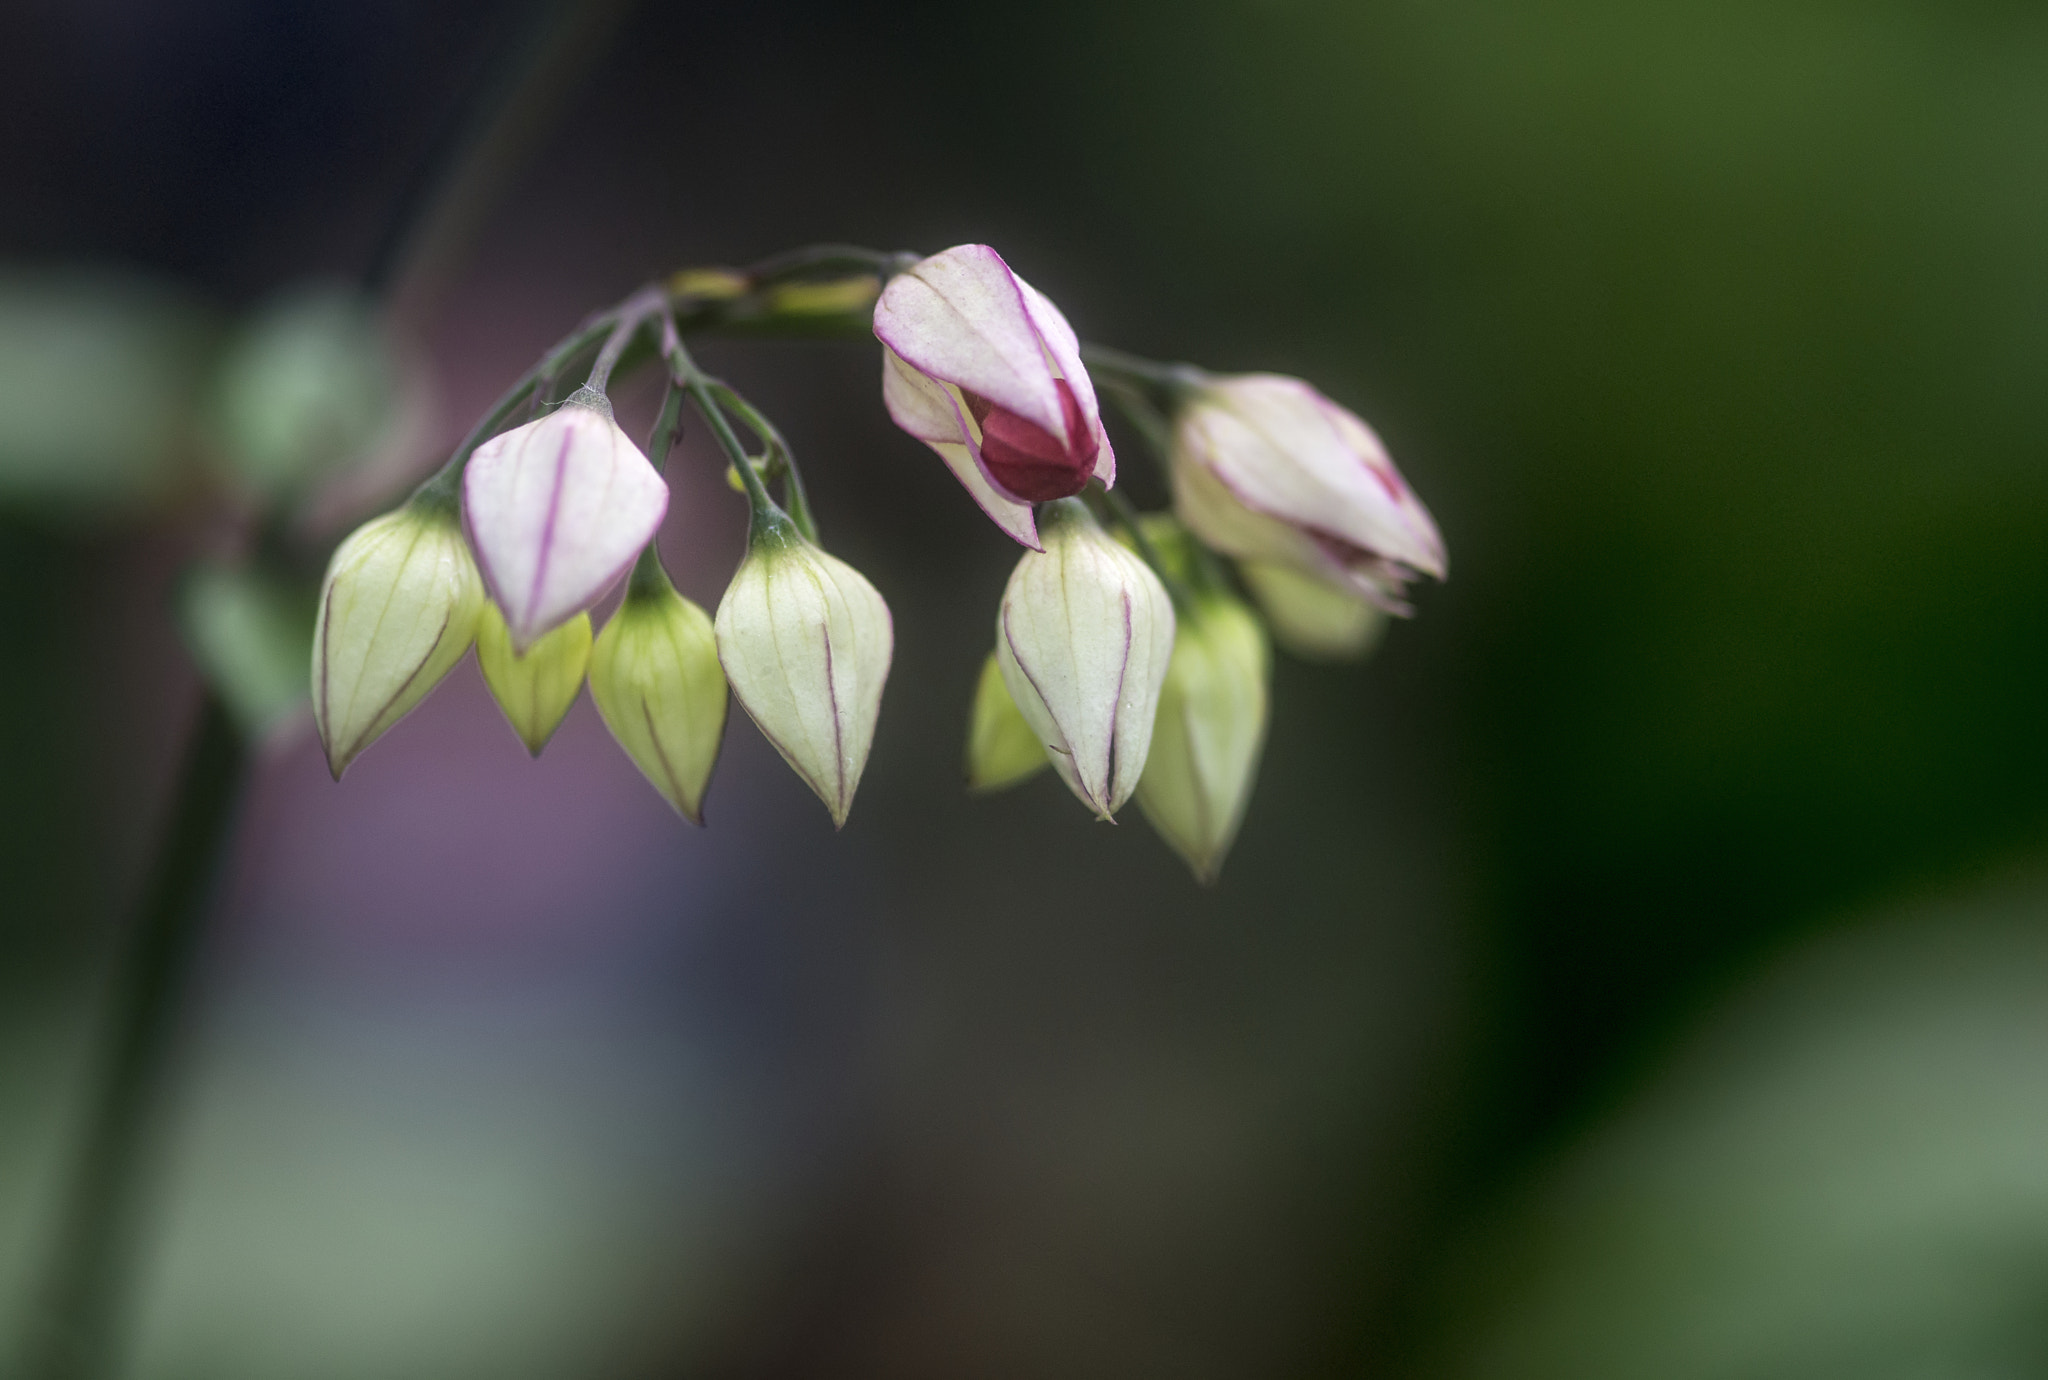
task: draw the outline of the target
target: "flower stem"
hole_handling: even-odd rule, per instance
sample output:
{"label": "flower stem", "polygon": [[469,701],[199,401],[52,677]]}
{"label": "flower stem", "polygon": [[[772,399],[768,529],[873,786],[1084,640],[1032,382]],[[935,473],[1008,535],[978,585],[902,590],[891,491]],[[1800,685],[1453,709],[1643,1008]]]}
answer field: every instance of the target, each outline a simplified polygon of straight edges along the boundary
{"label": "flower stem", "polygon": [[595,360],[584,387],[602,395],[606,391],[612,371],[634,337],[647,322],[666,308],[667,295],[657,288],[647,288],[637,293],[619,306],[612,314],[615,324]]}
{"label": "flower stem", "polygon": [[1092,482],[1086,494],[1107,509],[1130,535],[1137,552],[1165,587],[1178,612],[1185,612],[1191,602],[1191,594],[1182,578],[1165,560],[1145,529],[1137,509],[1124,494]]}
{"label": "flower stem", "polygon": [[81,1150],[60,1218],[61,1228],[24,1376],[31,1380],[95,1380],[115,1370],[118,1322],[128,1301],[130,1249],[146,1188],[151,1123],[164,1094],[190,973],[201,944],[206,906],[228,840],[244,775],[246,743],[221,699],[209,690],[177,784],[173,810],[109,1003],[115,1024],[108,1034]]}
{"label": "flower stem", "polygon": [[784,501],[792,519],[807,538],[814,542],[818,540],[816,524],[793,450],[770,420],[727,383],[716,379],[708,379],[707,384],[720,405],[737,414],[769,453],[768,478],[780,476],[784,489]]}
{"label": "flower stem", "polygon": [[674,381],[688,392],[739,476],[749,499],[752,521],[752,536],[757,539],[793,525],[791,517],[773,500],[713,393],[713,382],[695,363],[676,329],[665,330],[662,350]]}

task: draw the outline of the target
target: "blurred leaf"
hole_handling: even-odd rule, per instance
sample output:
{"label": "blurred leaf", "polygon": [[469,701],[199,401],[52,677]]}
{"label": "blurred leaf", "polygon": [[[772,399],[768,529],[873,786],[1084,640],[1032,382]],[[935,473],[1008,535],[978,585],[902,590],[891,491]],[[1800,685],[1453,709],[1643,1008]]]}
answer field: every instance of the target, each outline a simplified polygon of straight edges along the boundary
{"label": "blurred leaf", "polygon": [[1509,1226],[1472,1254],[1460,1288],[1462,1304],[1443,1319],[1448,1374],[1492,1380],[1717,1380],[2041,1375],[2048,1362],[2048,978],[2048,883],[2039,877],[2008,891],[1967,895],[1818,943],[1781,962],[1723,1008],[1618,1117],[1589,1136],[1528,1193]]}
{"label": "blurred leaf", "polygon": [[71,508],[139,505],[169,488],[190,449],[196,401],[213,346],[211,324],[204,306],[166,283],[102,269],[37,270],[16,267],[0,271],[0,501]]}
{"label": "blurred leaf", "polygon": [[399,368],[388,336],[366,300],[340,287],[300,287],[273,300],[237,331],[222,361],[215,407],[216,438],[230,469],[262,494],[298,491],[374,452],[394,429],[399,398]]}
{"label": "blurred leaf", "polygon": [[187,644],[205,676],[222,694],[243,729],[254,737],[296,711],[309,697],[311,652],[317,593],[247,570],[207,564],[189,573],[181,592],[181,614]]}

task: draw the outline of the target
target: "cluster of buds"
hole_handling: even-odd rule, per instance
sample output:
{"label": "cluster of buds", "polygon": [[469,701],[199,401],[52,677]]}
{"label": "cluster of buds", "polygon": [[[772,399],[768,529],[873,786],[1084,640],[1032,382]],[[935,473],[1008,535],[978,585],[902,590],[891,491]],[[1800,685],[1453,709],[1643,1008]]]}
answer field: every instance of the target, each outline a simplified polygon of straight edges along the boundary
{"label": "cluster of buds", "polygon": [[[968,730],[967,779],[976,792],[1014,785],[1048,766],[1095,816],[1110,820],[1131,800],[1203,881],[1214,879],[1245,815],[1269,716],[1271,643],[1319,660],[1363,656],[1418,577],[1446,573],[1437,529],[1367,425],[1302,382],[1271,375],[1220,376],[1083,347],[1062,313],[987,246],[967,245],[927,258],[876,255],[871,277],[810,292],[807,300],[867,304],[883,351],[883,400],[898,426],[930,447],[999,529],[1026,549],[1003,591]],[[605,724],[646,777],[686,818],[698,823],[733,697],[843,825],[866,763],[894,650],[889,608],[866,578],[819,546],[793,455],[770,423],[727,386],[703,375],[682,345],[677,278],[597,317],[548,355],[408,504],[363,526],[336,549],[322,590],[313,656],[315,715],[334,775],[421,699],[475,644],[486,683],[530,752],[539,754],[586,682]],[[713,617],[675,590],[652,544],[670,503],[661,472],[687,396],[703,414],[750,502],[749,548]],[[1090,366],[1165,464],[1173,512],[1139,515],[1115,493],[1116,460]],[[622,355],[645,338],[669,369],[669,391],[645,452],[614,421],[604,387]],[[588,383],[536,418],[555,376],[596,347]],[[746,275],[698,275],[726,311],[748,288]],[[590,612],[624,578],[628,588],[608,623],[594,634]],[[758,459],[740,444],[734,418],[762,443]]]}

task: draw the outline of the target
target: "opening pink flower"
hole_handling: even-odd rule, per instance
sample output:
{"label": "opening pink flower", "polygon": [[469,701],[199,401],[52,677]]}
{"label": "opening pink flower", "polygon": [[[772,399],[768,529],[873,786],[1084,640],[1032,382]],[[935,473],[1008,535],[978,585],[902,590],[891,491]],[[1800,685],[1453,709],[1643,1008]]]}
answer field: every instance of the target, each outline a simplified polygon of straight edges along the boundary
{"label": "opening pink flower", "polygon": [[903,430],[932,447],[999,527],[1023,545],[1041,550],[1031,505],[1077,495],[1092,477],[1114,484],[1115,462],[1073,328],[1047,298],[1015,275],[993,249],[984,245],[962,245],[925,259],[890,281],[875,305],[874,331],[885,347],[884,399],[892,417]]}

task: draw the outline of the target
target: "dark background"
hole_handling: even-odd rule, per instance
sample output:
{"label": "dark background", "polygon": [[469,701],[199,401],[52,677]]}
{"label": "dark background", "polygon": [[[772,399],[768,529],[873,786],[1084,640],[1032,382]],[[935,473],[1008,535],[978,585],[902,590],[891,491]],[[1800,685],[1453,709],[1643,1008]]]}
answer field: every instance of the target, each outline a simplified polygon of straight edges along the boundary
{"label": "dark background", "polygon": [[[625,19],[521,163],[417,329],[439,401],[421,465],[579,315],[663,271],[828,239],[925,250],[987,240],[1093,338],[1161,357],[1300,373],[1372,420],[1445,529],[1454,574],[1364,667],[1278,665],[1272,738],[1251,817],[1219,888],[1197,889],[1137,817],[1099,827],[1049,782],[967,806],[956,783],[965,707],[1012,550],[880,408],[869,345],[706,345],[701,353],[771,409],[805,459],[828,542],[890,599],[899,643],[872,766],[843,835],[737,716],[701,834],[674,821],[581,705],[541,763],[527,763],[467,665],[336,787],[304,738],[271,745],[251,787],[196,1009],[132,1344],[138,1375],[2030,1375],[2048,1367],[2048,1012],[2038,859],[2048,818],[2048,11],[2001,3],[1319,3],[695,6],[647,0]],[[0,65],[0,235],[13,295],[114,267],[168,294],[195,342],[296,283],[358,276],[450,115],[530,20],[513,5],[15,0]],[[187,487],[147,503],[84,505],[13,491],[0,534],[0,1324],[29,1292],[119,918],[135,889],[197,689],[169,611],[175,571],[219,534],[218,506]],[[693,436],[666,539],[679,584],[708,605],[739,554],[743,510]],[[1131,490],[1163,500],[1130,441]]]}

